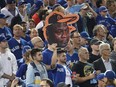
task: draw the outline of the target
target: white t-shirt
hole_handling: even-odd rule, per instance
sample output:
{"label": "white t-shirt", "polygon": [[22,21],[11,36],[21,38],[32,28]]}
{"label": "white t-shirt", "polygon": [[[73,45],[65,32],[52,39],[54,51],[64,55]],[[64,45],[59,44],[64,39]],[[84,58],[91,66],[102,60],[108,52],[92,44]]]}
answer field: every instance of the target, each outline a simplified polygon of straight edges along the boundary
{"label": "white t-shirt", "polygon": [[7,84],[6,83],[10,80],[2,78],[1,77],[4,73],[10,75],[11,77],[12,73],[16,74],[18,66],[17,68],[17,66],[16,57],[13,55],[15,54],[13,54],[9,51],[4,52],[6,53],[1,53],[0,51],[0,87],[5,87],[3,86]]}
{"label": "white t-shirt", "polygon": [[66,72],[65,84],[70,84],[71,86],[69,87],[72,87],[72,83],[71,74],[69,70],[70,69],[67,69],[66,65],[63,65],[64,68]]}

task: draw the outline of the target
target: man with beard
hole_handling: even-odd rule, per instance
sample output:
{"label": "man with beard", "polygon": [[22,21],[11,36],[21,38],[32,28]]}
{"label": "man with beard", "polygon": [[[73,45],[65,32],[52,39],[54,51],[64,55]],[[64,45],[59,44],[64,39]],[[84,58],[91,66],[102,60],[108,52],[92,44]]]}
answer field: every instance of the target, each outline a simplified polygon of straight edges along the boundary
{"label": "man with beard", "polygon": [[71,85],[69,86],[72,87],[72,83],[71,74],[72,72],[71,71],[66,64],[66,53],[64,52],[66,52],[63,48],[59,48],[58,50],[57,48],[57,59],[58,59],[55,69],[53,70],[54,78],[54,84],[55,86],[53,87],[56,87],[58,83],[63,82],[67,85]]}
{"label": "man with beard", "polygon": [[45,78],[48,78],[47,70],[53,69],[55,66],[57,60],[55,59],[57,58],[56,55],[57,50],[56,49],[57,44],[52,44],[54,47],[54,53],[53,53],[51,65],[46,65],[42,62],[43,60],[42,54],[42,50],[37,48],[32,49],[31,54],[31,56],[33,60],[33,62],[31,62],[28,66],[27,72],[26,75],[26,85],[29,86],[36,87],[34,86],[39,86],[40,85],[40,81]]}

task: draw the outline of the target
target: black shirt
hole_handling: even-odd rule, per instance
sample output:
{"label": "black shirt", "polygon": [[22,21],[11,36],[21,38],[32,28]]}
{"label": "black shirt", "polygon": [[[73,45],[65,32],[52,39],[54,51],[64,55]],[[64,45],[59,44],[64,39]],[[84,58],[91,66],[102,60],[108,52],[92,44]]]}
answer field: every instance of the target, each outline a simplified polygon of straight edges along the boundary
{"label": "black shirt", "polygon": [[[72,72],[76,72],[76,74],[80,74],[80,77],[84,77],[89,75],[87,74],[93,73],[94,69],[92,65],[93,64],[88,63],[84,63],[80,61],[76,63],[72,68]],[[79,86],[80,87],[95,87],[95,84],[90,84],[90,80],[88,80],[84,82],[78,84]]]}
{"label": "black shirt", "polygon": [[96,60],[102,57],[99,55],[95,55],[91,53],[90,52],[90,56],[88,62],[91,63],[92,63]]}

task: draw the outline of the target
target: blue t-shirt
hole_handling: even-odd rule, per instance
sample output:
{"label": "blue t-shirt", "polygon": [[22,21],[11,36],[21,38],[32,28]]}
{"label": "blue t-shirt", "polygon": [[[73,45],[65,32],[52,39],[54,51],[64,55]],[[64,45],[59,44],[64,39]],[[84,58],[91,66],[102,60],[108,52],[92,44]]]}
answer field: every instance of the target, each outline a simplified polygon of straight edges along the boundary
{"label": "blue t-shirt", "polygon": [[8,41],[12,36],[11,31],[10,33],[10,28],[6,27],[2,27],[4,28],[0,28],[0,35],[4,36],[4,38],[5,36]]}
{"label": "blue t-shirt", "polygon": [[116,21],[116,20],[115,20],[109,16],[104,17],[99,14],[96,18],[97,25],[98,24],[102,24],[107,27],[109,31],[111,30],[111,26],[114,25],[115,25]]}
{"label": "blue t-shirt", "polygon": [[27,65],[28,64],[23,63],[25,64],[22,64],[19,68],[19,69],[16,74],[16,77],[19,77],[23,80],[27,79],[26,78]]}
{"label": "blue t-shirt", "polygon": [[[57,84],[61,82],[65,82],[66,77],[66,73],[65,69],[62,65],[58,64],[57,64],[55,69],[53,70],[52,71],[54,75],[54,83],[55,87],[57,87]],[[67,68],[70,73],[71,75],[72,73],[72,72],[67,66]]]}
{"label": "blue t-shirt", "polygon": [[79,54],[75,52],[71,55],[70,56],[67,52],[66,55],[67,60],[65,61],[67,61],[66,64],[69,65],[71,64],[69,63],[77,63],[79,60],[78,55]]}
{"label": "blue t-shirt", "polygon": [[[51,60],[52,62],[51,58],[52,60],[53,51],[48,50],[50,49],[46,49],[42,52],[43,58],[43,63],[47,65],[51,65]],[[53,72],[52,74],[51,70],[46,71],[48,72],[48,78],[52,80],[53,82]]]}

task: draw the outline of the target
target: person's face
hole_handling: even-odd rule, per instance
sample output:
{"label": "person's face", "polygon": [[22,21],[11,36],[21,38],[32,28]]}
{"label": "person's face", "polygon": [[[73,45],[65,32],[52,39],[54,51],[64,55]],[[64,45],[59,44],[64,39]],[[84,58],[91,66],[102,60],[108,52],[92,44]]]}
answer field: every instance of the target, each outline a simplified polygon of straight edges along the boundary
{"label": "person's face", "polygon": [[6,19],[0,18],[0,25],[5,25],[6,23]]}
{"label": "person's face", "polygon": [[73,44],[80,44],[81,42],[81,38],[80,33],[76,32],[75,32],[72,38],[73,42]]}
{"label": "person's face", "polygon": [[36,26],[34,22],[30,21],[29,24],[30,29],[35,28],[35,26]]}
{"label": "person's face", "polygon": [[38,61],[36,62],[41,62],[43,60],[42,53],[43,52],[37,52],[35,56],[35,59],[34,60]]}
{"label": "person's face", "polygon": [[25,5],[24,4],[19,6],[18,7],[18,8],[21,13],[24,12]]}
{"label": "person's face", "polygon": [[34,48],[43,48],[44,46],[44,41],[43,43],[42,39],[38,38],[40,39],[37,39],[35,45],[34,43]]}
{"label": "person's face", "polygon": [[87,61],[89,58],[89,53],[87,49],[83,49],[83,52],[81,54],[81,59],[85,61]]}
{"label": "person's face", "polygon": [[21,26],[23,27],[23,31],[26,32],[27,28],[27,23],[22,23]]}
{"label": "person's face", "polygon": [[61,53],[60,55],[59,53],[59,59],[58,60],[62,63],[66,63],[66,54],[65,53]]}
{"label": "person's face", "polygon": [[106,36],[106,32],[104,28],[99,28],[98,32],[97,32],[99,36],[104,37]]}
{"label": "person's face", "polygon": [[92,46],[91,44],[92,51],[100,52],[99,51],[99,45],[97,45],[93,44]]}
{"label": "person's face", "polygon": [[100,13],[104,18],[106,16],[108,12],[106,11],[101,11]]}
{"label": "person's face", "polygon": [[15,10],[16,3],[12,3],[14,4],[8,4],[8,8],[11,10]]}
{"label": "person's face", "polygon": [[88,8],[84,9],[82,9],[80,10],[82,14],[84,17],[87,16]]}
{"label": "person's face", "polygon": [[30,36],[32,38],[39,36],[38,35],[37,29],[36,31],[35,29],[31,31]]}
{"label": "person's face", "polygon": [[73,50],[74,46],[73,48],[73,42],[71,41],[69,41],[65,49],[68,51],[69,51]]}
{"label": "person's face", "polygon": [[41,81],[40,83],[40,87],[50,87],[50,86],[49,83],[48,85],[46,81]]}
{"label": "person's face", "polygon": [[8,44],[6,40],[1,42],[0,41],[0,46],[2,49],[6,49],[8,46]]}
{"label": "person's face", "polygon": [[102,54],[100,55],[104,56],[108,56],[106,57],[109,58],[111,51],[111,49],[109,45],[105,45],[102,50]]}
{"label": "person's face", "polygon": [[88,44],[88,40],[86,39],[81,37],[81,45],[83,46]]}
{"label": "person's face", "polygon": [[67,24],[63,23],[56,25],[59,26],[55,28],[57,29],[54,29],[53,33],[54,31],[54,37],[58,45],[58,46],[65,47],[67,44],[69,40],[70,34],[69,35],[69,30]]}
{"label": "person's face", "polygon": [[113,13],[116,9],[116,0],[115,3],[111,3],[111,6],[108,7],[110,11],[111,10]]}
{"label": "person's face", "polygon": [[106,4],[107,0],[102,0],[102,6],[106,6]]}
{"label": "person's face", "polygon": [[14,36],[18,37],[22,35],[22,29],[19,27],[15,27],[13,30],[13,32]]}

